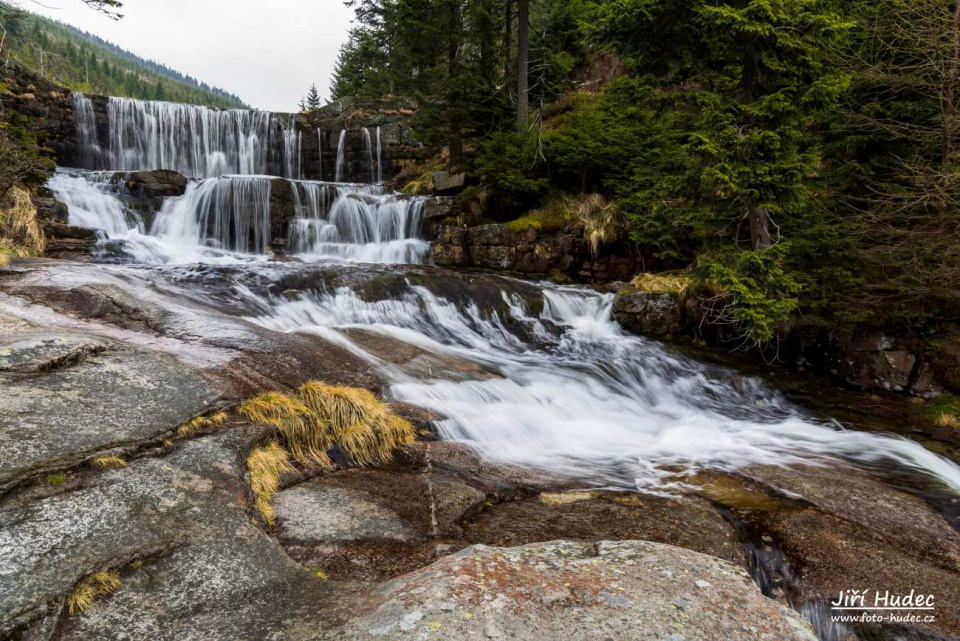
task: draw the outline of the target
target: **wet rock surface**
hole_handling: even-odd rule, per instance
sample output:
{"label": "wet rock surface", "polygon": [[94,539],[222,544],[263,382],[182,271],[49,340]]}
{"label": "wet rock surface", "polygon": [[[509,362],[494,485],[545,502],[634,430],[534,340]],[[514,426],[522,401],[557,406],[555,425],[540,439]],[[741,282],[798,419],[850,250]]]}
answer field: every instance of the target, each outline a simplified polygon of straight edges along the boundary
{"label": "wet rock surface", "polygon": [[[0,440],[0,468],[7,487],[0,497],[0,639],[342,639],[379,638],[654,639],[810,639],[810,631],[781,602],[818,608],[840,590],[875,586],[905,592],[918,585],[937,586],[936,626],[903,629],[904,638],[931,639],[958,634],[960,547],[955,530],[927,503],[861,472],[836,468],[753,468],[740,475],[704,474],[700,489],[671,499],[582,488],[543,472],[492,465],[461,443],[415,442],[384,469],[293,474],[275,500],[279,525],[265,530],[250,509],[245,455],[272,432],[234,419],[213,433],[167,442],[181,422],[199,413],[268,389],[290,389],[311,378],[378,389],[382,382],[364,361],[314,335],[270,331],[243,318],[256,312],[223,286],[233,269],[248,274],[239,282],[253,291],[292,299],[348,283],[364,301],[392,299],[407,281],[453,301],[468,301],[512,324],[503,290],[535,309],[536,289],[515,281],[422,268],[408,270],[286,267],[196,267],[145,270],[40,260],[0,269]],[[497,375],[454,357],[444,357],[378,333],[352,329],[346,334],[387,363],[415,378],[429,380],[434,372],[469,381]],[[64,611],[64,598],[84,578],[107,567],[121,572],[121,587],[80,615]],[[766,600],[744,573],[779,558],[781,577]],[[124,456],[126,468],[95,470],[89,460],[103,454]],[[894,639],[888,627],[861,638]]]}
{"label": "wet rock surface", "polygon": [[29,475],[37,469],[72,465],[103,450],[158,438],[186,420],[209,409],[219,395],[199,376],[170,357],[87,336],[42,333],[37,327],[33,332],[5,334],[0,338],[0,381],[5,389],[0,399],[0,487],[7,486]]}
{"label": "wet rock surface", "polygon": [[400,577],[377,588],[364,601],[362,614],[340,630],[343,639],[442,637],[452,639],[638,639],[770,639],[811,641],[816,638],[808,624],[792,611],[762,596],[745,573],[715,558],[669,546],[641,541],[607,542],[587,544],[558,541],[508,548],[471,547],[437,562],[425,570]]}

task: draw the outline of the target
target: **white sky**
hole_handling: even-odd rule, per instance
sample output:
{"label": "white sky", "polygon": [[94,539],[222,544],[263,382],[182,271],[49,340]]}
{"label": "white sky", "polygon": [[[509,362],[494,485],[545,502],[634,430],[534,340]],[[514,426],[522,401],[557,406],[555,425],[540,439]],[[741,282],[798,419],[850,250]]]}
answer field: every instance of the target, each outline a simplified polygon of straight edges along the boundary
{"label": "white sky", "polygon": [[139,56],[156,61],[199,80],[234,93],[253,107],[275,111],[293,111],[312,83],[316,83],[322,97],[328,98],[330,79],[340,44],[345,40],[353,13],[341,0],[124,0],[123,19],[115,22],[97,13],[78,0],[20,0],[22,7],[95,34]]}

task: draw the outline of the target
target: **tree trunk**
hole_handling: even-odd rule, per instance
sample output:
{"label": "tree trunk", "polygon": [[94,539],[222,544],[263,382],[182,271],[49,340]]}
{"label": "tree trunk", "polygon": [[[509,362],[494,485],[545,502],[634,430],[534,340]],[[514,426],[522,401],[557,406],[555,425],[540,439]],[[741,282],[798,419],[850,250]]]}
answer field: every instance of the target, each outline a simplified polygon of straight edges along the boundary
{"label": "tree trunk", "polygon": [[749,214],[751,241],[751,249],[756,250],[764,249],[772,246],[772,240],[769,228],[769,213],[766,207],[760,207],[756,208],[752,208]]}
{"label": "tree trunk", "polygon": [[455,168],[460,166],[462,159],[461,121],[459,116],[461,97],[461,88],[458,80],[459,72],[458,53],[459,55],[461,25],[458,2],[454,0],[448,0],[448,73],[449,89],[447,110],[449,115],[449,164]]}
{"label": "tree trunk", "polygon": [[518,75],[517,116],[518,128],[522,134],[526,129],[529,116],[529,100],[528,77],[529,55],[529,0],[518,0]]}
{"label": "tree trunk", "polygon": [[509,78],[512,58],[513,8],[513,0],[506,0],[505,5],[505,21],[504,44],[504,78]]}

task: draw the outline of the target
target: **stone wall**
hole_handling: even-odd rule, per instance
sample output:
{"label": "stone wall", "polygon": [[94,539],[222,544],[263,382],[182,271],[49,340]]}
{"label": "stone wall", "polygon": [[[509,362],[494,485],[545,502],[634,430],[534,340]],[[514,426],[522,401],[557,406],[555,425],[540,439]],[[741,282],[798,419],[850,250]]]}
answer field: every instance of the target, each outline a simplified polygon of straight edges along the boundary
{"label": "stone wall", "polygon": [[436,266],[484,269],[531,275],[562,275],[574,281],[597,283],[630,279],[638,270],[639,259],[629,246],[622,244],[604,246],[594,257],[580,230],[575,227],[568,231],[548,234],[542,233],[531,227],[524,232],[511,231],[505,224],[492,224],[470,227],[437,224],[430,228],[432,244],[431,257]]}

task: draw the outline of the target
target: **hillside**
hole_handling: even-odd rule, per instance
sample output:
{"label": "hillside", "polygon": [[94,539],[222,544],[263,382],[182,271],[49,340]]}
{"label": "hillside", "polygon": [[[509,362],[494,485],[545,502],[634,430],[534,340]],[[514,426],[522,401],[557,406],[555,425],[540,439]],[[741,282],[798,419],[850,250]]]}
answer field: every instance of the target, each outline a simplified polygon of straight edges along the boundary
{"label": "hillside", "polygon": [[4,61],[17,62],[70,89],[98,94],[173,101],[217,107],[247,107],[238,97],[153,61],[141,58],[94,35],[46,18],[17,10],[0,2],[0,26],[5,32],[1,54]]}

